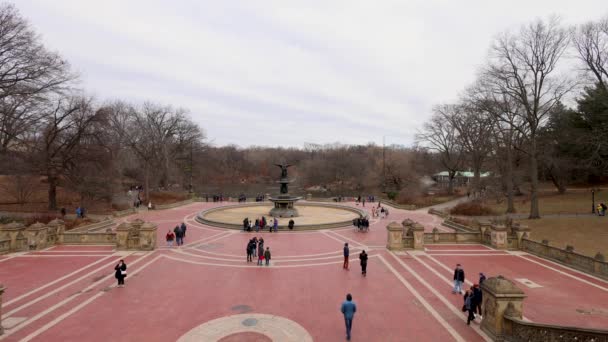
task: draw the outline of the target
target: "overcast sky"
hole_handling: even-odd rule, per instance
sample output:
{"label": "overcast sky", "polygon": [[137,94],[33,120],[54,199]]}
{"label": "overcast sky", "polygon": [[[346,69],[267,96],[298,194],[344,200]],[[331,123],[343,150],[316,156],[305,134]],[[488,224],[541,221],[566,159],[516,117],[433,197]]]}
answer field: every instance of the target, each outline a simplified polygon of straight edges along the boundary
{"label": "overcast sky", "polygon": [[535,18],[556,14],[567,24],[593,20],[608,12],[605,0],[589,1],[582,0],[438,1],[420,0],[382,1],[295,1],[107,0],[16,0],[15,4],[43,37],[45,44],[65,56],[81,75],[84,88],[99,100],[118,98],[138,102],[149,100],[188,108],[195,121],[201,124],[213,144],[292,146],[300,147],[305,143],[381,143],[384,135],[388,144],[409,144],[434,104],[453,100],[474,77],[476,68],[483,62],[492,38],[501,31],[512,29]]}

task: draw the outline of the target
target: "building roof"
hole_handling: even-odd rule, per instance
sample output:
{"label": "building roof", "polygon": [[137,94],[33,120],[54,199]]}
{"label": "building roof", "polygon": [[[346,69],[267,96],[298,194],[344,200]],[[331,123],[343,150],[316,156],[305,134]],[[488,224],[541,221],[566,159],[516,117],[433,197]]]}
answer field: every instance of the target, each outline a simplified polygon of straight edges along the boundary
{"label": "building roof", "polygon": [[[474,178],[474,172],[470,171],[457,171],[456,173],[456,177]],[[446,177],[450,176],[448,171],[443,171],[438,173],[437,173],[433,176],[441,176]],[[490,172],[480,172],[480,177],[486,177],[490,176]]]}

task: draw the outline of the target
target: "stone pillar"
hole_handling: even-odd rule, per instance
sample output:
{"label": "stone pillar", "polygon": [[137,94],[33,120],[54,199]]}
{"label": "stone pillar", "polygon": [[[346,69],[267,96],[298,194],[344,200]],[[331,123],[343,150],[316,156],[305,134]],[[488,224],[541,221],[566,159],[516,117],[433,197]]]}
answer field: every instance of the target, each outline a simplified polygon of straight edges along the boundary
{"label": "stone pillar", "polygon": [[483,319],[481,323],[481,329],[489,335],[494,340],[501,341],[510,328],[504,317],[506,315],[516,318],[522,319],[523,301],[526,296],[523,291],[519,288],[511,281],[499,275],[498,277],[489,278],[482,283],[481,288],[483,295]]}
{"label": "stone pillar", "polygon": [[388,235],[387,248],[391,250],[403,250],[403,240],[404,230],[403,226],[393,221],[387,225]]}
{"label": "stone pillar", "polygon": [[27,249],[27,245],[26,241],[27,241],[24,235],[25,226],[22,224],[17,222],[13,222],[0,227],[0,232],[7,238],[11,239],[10,246],[10,252],[16,252],[21,251]]}
{"label": "stone pillar", "polygon": [[491,223],[487,221],[480,221],[479,224],[479,228],[482,235],[482,242],[483,240],[483,236],[485,232],[489,229],[490,229]]}
{"label": "stone pillar", "polygon": [[508,249],[507,231],[507,227],[504,225],[495,224],[490,226],[491,234],[491,247],[498,249]]}
{"label": "stone pillar", "polygon": [[116,229],[116,249],[119,250],[127,250],[128,248],[128,244],[127,242],[130,228],[131,228],[130,224],[126,222],[122,222]]}
{"label": "stone pillar", "polygon": [[48,223],[49,231],[48,230],[49,238],[49,243],[52,244],[56,243],[58,244],[62,244],[63,242],[63,238],[65,230],[65,224],[63,220],[57,219],[55,219]]}
{"label": "stone pillar", "polygon": [[2,324],[2,298],[3,292],[4,292],[6,288],[1,284],[0,285],[0,335],[3,335],[4,331]]}
{"label": "stone pillar", "polygon": [[27,245],[30,250],[38,250],[43,249],[47,247],[47,231],[48,229],[46,225],[39,222],[36,222],[25,229],[25,235],[27,239]]}
{"label": "stone pillar", "polygon": [[530,228],[526,225],[517,224],[512,226],[512,229],[517,238],[517,248],[521,250],[522,243],[522,239],[524,238],[529,239],[530,235]]}
{"label": "stone pillar", "polygon": [[440,239],[439,230],[437,227],[434,227],[432,233],[433,231],[433,241],[434,243],[438,243]]}
{"label": "stone pillar", "polygon": [[156,246],[157,242],[157,225],[149,222],[145,222],[147,223],[142,224],[140,228],[139,243],[139,250],[154,250]]}
{"label": "stone pillar", "polygon": [[418,223],[414,223],[410,228],[410,230],[412,233],[414,240],[413,248],[416,250],[423,250],[424,248],[424,226]]}

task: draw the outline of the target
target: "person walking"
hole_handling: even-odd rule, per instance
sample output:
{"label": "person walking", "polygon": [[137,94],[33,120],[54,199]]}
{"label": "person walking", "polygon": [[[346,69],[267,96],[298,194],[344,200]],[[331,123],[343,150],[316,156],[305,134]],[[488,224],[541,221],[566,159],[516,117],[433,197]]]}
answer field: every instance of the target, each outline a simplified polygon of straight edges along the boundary
{"label": "person walking", "polygon": [[354,315],[357,309],[355,303],[352,299],[352,295],[350,293],[346,295],[346,300],[342,303],[341,307],[341,311],[343,315],[345,320],[346,330],[346,339],[349,340],[351,339],[352,322],[353,322]]}
{"label": "person walking", "polygon": [[295,223],[293,219],[290,219],[289,223],[288,224],[289,229],[292,230],[293,230]]}
{"label": "person walking", "polygon": [[252,262],[253,249],[255,248],[254,245],[253,240],[249,240],[249,241],[246,248],[247,258],[247,262]]}
{"label": "person walking", "polygon": [[471,325],[469,323],[475,319],[474,310],[474,298],[473,294],[471,290],[466,290],[465,294],[464,295],[464,300],[463,311],[466,311],[468,314],[467,321],[467,325]]}
{"label": "person walking", "polygon": [[175,239],[175,234],[170,230],[169,229],[166,235],[166,239],[167,245],[168,247],[172,247],[174,239]]}
{"label": "person walking", "polygon": [[186,233],[187,227],[184,222],[182,222],[180,227],[183,233],[183,238],[187,237],[186,236]]}
{"label": "person walking", "polygon": [[264,258],[264,252],[263,245],[260,245],[258,248],[258,261],[257,265],[260,266],[262,265]]}
{"label": "person walking", "polygon": [[176,241],[176,245],[179,246],[181,246],[183,243],[182,233],[180,227],[177,225],[176,225],[173,231],[174,231]]}
{"label": "person walking", "polygon": [[254,257],[257,257],[257,253],[258,241],[257,237],[255,237],[251,240],[253,245],[253,250],[252,252]]}
{"label": "person walking", "polygon": [[273,226],[274,232],[278,232],[278,219],[276,218],[275,217]]}
{"label": "person walking", "polygon": [[366,276],[366,272],[368,256],[364,249],[360,254],[359,256],[362,273],[363,276]]}
{"label": "person walking", "polygon": [[264,253],[264,257],[266,266],[269,266],[270,261],[271,257],[271,253],[268,246],[266,249]]}
{"label": "person walking", "polygon": [[473,289],[473,302],[474,308],[473,313],[475,314],[479,314],[480,319],[482,319],[482,303],[483,295],[481,290],[479,284],[474,284]]}
{"label": "person walking", "polygon": [[348,270],[349,266],[349,248],[348,243],[345,243],[343,250],[344,259],[343,268],[344,269]]}
{"label": "person walking", "polygon": [[124,279],[127,275],[127,266],[123,259],[121,259],[117,265],[115,267],[115,277],[118,281],[117,287],[120,287],[118,288],[124,287]]}
{"label": "person walking", "polygon": [[482,284],[486,279],[486,277],[484,273],[480,272],[479,275],[479,281],[478,283],[480,287]]}
{"label": "person walking", "polygon": [[457,264],[453,276],[454,286],[451,293],[455,294],[457,293],[462,294],[462,284],[464,283],[465,279],[465,274],[460,264]]}

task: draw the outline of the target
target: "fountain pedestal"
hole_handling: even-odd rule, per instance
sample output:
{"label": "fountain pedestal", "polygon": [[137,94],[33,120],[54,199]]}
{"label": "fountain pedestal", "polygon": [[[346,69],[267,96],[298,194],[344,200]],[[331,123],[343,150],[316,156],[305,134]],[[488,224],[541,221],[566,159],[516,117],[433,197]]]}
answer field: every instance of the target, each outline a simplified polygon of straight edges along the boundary
{"label": "fountain pedestal", "polygon": [[277,182],[281,184],[280,189],[280,195],[274,196],[269,197],[269,200],[274,203],[274,207],[269,214],[273,217],[296,217],[300,215],[294,205],[295,202],[301,199],[301,197],[293,196],[288,194],[288,185],[291,181],[286,178],[286,171],[285,169],[284,176]]}

